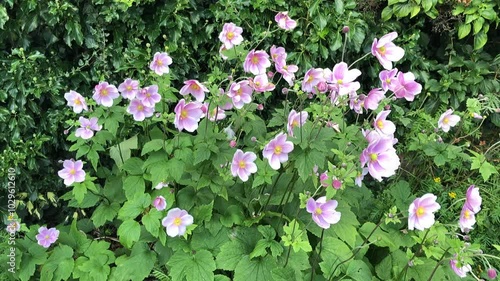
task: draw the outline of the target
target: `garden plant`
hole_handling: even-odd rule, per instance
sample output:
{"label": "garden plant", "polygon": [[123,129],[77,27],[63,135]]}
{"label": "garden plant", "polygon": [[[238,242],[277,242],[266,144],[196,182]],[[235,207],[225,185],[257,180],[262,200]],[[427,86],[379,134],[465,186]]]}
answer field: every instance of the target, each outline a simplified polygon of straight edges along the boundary
{"label": "garden plant", "polygon": [[[494,280],[500,267],[500,209],[497,204],[500,196],[500,100],[499,67],[498,4],[487,1],[348,1],[172,1],[93,1],[49,1],[46,7],[30,1],[0,3],[0,33],[8,49],[2,49],[2,123],[3,222],[1,248],[2,280],[259,280]],[[448,28],[446,35],[431,35],[429,23],[435,28]]]}

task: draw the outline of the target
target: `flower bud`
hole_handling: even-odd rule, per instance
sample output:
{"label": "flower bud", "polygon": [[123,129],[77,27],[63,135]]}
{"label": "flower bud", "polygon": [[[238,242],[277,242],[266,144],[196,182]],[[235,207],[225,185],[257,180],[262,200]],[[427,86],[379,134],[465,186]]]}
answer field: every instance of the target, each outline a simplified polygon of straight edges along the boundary
{"label": "flower bud", "polygon": [[66,136],[69,132],[69,130],[64,130],[63,132]]}
{"label": "flower bud", "polygon": [[267,72],[267,74],[268,78],[272,78],[274,75],[275,74],[271,71]]}
{"label": "flower bud", "polygon": [[322,81],[318,83],[317,88],[319,92],[323,93],[327,91],[328,90],[328,86],[326,82]]}
{"label": "flower bud", "polygon": [[385,106],[384,107],[385,110],[390,110],[391,108],[391,106],[389,105],[387,105]]}
{"label": "flower bud", "polygon": [[488,278],[493,280],[494,279],[497,277],[497,273],[495,269],[494,268],[490,268],[487,270]]}
{"label": "flower bud", "polygon": [[287,88],[283,88],[282,91],[283,94],[286,95],[288,94],[289,89]]}
{"label": "flower bud", "polygon": [[324,187],[325,187],[329,186],[326,183],[326,179],[327,181],[328,177],[326,170],[324,173],[320,174],[320,177],[319,177],[321,185]]}
{"label": "flower bud", "polygon": [[264,108],[265,107],[261,104],[258,104],[257,106],[257,110],[261,110],[261,112]]}
{"label": "flower bud", "polygon": [[229,143],[229,146],[233,148],[236,147],[237,144],[235,140],[231,140]]}
{"label": "flower bud", "polygon": [[349,26],[344,26],[342,29],[342,31],[344,34],[349,32],[350,30]]}
{"label": "flower bud", "polygon": [[337,189],[337,190],[341,188],[342,186],[342,182],[340,180],[336,179],[334,179],[332,183],[333,188]]}
{"label": "flower bud", "polygon": [[254,135],[252,138],[251,136],[251,141],[254,142],[258,141],[257,140],[257,139]]}

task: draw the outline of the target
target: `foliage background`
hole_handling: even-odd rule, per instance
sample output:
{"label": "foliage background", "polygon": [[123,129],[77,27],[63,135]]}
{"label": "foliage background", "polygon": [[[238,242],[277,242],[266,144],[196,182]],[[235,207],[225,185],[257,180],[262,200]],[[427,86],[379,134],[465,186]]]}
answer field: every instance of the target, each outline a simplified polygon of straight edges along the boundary
{"label": "foliage background", "polygon": [[[263,41],[261,46],[280,45],[291,51],[288,61],[294,61],[304,70],[310,67],[331,67],[341,59],[343,39],[340,31],[345,24],[350,27],[344,60],[350,62],[370,50],[370,39],[393,30],[399,32],[398,44],[407,51],[399,65],[403,71],[412,70],[425,88],[413,103],[395,102],[394,119],[400,130],[397,137],[406,146],[398,148],[402,161],[402,170],[395,179],[383,183],[367,182],[368,187],[374,191],[374,213],[365,213],[366,219],[375,219],[394,204],[390,193],[401,180],[407,181],[413,195],[432,191],[440,197],[448,197],[449,192],[460,193],[464,185],[475,184],[484,192],[484,207],[473,238],[492,251],[491,245],[500,243],[497,235],[500,231],[500,211],[498,207],[500,179],[496,174],[486,178],[477,170],[470,169],[470,159],[460,154],[470,149],[483,154],[489,149],[486,159],[498,169],[500,153],[497,145],[500,122],[500,85],[498,81],[500,58],[498,47],[500,43],[498,5],[493,1],[470,1],[462,13],[455,12],[460,3],[453,1],[341,1],[233,1],[229,0],[217,1],[118,1],[100,0],[62,1],[8,0],[0,4],[0,85],[0,148],[1,178],[5,181],[6,169],[16,167],[19,205],[16,211],[26,225],[65,221],[75,215],[86,217],[80,210],[59,199],[67,191],[57,175],[61,165],[58,161],[72,157],[64,131],[69,127],[65,120],[75,118],[65,105],[63,94],[71,89],[90,97],[94,85],[105,80],[118,86],[125,76],[143,80],[150,75],[147,67],[155,51],[166,51],[174,58],[172,84],[178,90],[186,79],[210,80],[209,74],[215,76],[231,71],[231,65],[222,64],[218,51],[218,35],[224,22],[234,22],[245,30],[244,37],[258,39],[274,21],[275,12],[287,10],[300,24],[293,32],[280,33]],[[412,112],[430,120],[450,108],[468,113],[475,109],[487,117],[479,129],[464,138],[460,131],[468,132],[479,123],[465,115],[464,127],[448,137],[457,154],[437,157],[440,148],[424,136],[431,128],[428,122],[414,123],[403,113]],[[361,62],[357,67],[370,75],[363,76],[362,85],[374,85],[380,67],[371,60]],[[269,107],[282,104],[285,96],[275,95],[271,99]],[[270,113],[263,112],[263,119],[270,118]],[[4,213],[6,203],[0,207]]]}

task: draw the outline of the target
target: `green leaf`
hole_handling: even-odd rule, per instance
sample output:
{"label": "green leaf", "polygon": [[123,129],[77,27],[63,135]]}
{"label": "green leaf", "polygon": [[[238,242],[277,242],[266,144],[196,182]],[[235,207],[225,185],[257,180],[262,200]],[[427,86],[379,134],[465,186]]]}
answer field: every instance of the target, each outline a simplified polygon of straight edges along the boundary
{"label": "green leaf", "polygon": [[214,275],[213,271],[216,269],[215,262],[212,255],[209,251],[205,250],[199,250],[194,255],[179,251],[175,252],[173,256],[169,260],[167,264],[170,268],[169,275],[175,280],[184,280],[185,277],[189,281],[209,281],[214,280]]}
{"label": "green leaf", "polygon": [[348,259],[352,254],[351,250],[345,243],[340,240],[336,238],[330,237],[324,237],[322,245],[323,249],[322,248],[321,254],[322,262],[319,264],[324,276],[331,276],[333,268],[337,268],[333,276],[334,277],[340,275],[340,272],[345,272],[349,262],[342,263],[343,261]]}
{"label": "green leaf", "polygon": [[132,245],[139,240],[141,230],[140,226],[138,222],[132,219],[131,219],[124,221],[119,227],[117,232],[119,237],[120,242],[126,247],[128,248],[132,248]]}
{"label": "green leaf", "polygon": [[158,237],[158,233],[160,230],[160,222],[162,218],[163,214],[159,211],[157,209],[153,208],[145,215],[143,216],[141,220],[147,231],[153,235],[154,237]]}
{"label": "green leaf", "polygon": [[121,143],[110,148],[110,157],[114,160],[118,167],[120,167],[123,165],[124,161],[127,161],[131,156],[131,150],[133,149],[137,149],[138,147],[138,140],[137,136],[133,136],[133,137],[122,142]]}
{"label": "green leaf", "polygon": [[162,149],[164,145],[164,140],[160,139],[154,139],[144,144],[141,154],[141,156],[142,156],[152,151],[157,151]]}
{"label": "green leaf", "polygon": [[381,17],[383,21],[389,21],[387,20],[391,19],[392,15],[393,15],[393,11],[392,7],[388,6],[386,7],[382,10],[382,12]]}
{"label": "green leaf", "polygon": [[142,167],[144,163],[141,159],[134,157],[132,157],[125,161],[126,162],[122,165],[121,169],[126,171],[131,175],[141,175],[143,174],[143,170]]}
{"label": "green leaf", "polygon": [[244,245],[237,240],[233,240],[224,244],[220,249],[220,251],[216,258],[217,268],[225,270],[234,270],[241,259],[246,255]]}
{"label": "green leaf", "polygon": [[120,204],[116,202],[114,202],[110,204],[106,201],[103,201],[94,211],[92,215],[91,219],[95,227],[98,228],[108,221],[112,221],[116,216],[117,215],[120,208]]}
{"label": "green leaf", "polygon": [[74,265],[73,254],[73,250],[71,247],[64,245],[59,245],[54,248],[50,256],[47,261],[43,266],[41,272],[41,280],[67,280],[70,276],[73,270]]}
{"label": "green leaf", "polygon": [[250,260],[249,256],[244,256],[239,262],[236,267],[234,277],[234,281],[255,281],[272,280],[272,270],[277,267],[275,259],[269,256],[262,258]]}
{"label": "green leaf", "polygon": [[482,32],[477,33],[474,38],[474,50],[476,50],[480,49],[487,43],[488,39],[487,35],[484,31],[480,31]]}
{"label": "green leaf", "polygon": [[145,190],[145,182],[142,176],[127,176],[123,182],[123,188],[125,192],[126,197],[130,200],[136,197],[138,196],[136,195],[144,194]]}
{"label": "green leaf", "polygon": [[335,10],[337,14],[343,14],[344,12],[344,4],[343,0],[335,0]]}
{"label": "green leaf", "polygon": [[349,264],[347,268],[346,275],[350,277],[354,280],[362,281],[364,280],[368,281],[372,280],[372,275],[370,269],[367,264],[363,261],[359,260],[354,260],[349,263]]}
{"label": "green leaf", "polygon": [[131,200],[127,201],[118,212],[118,219],[124,220],[136,218],[143,210],[151,204],[151,198],[149,194],[142,194],[142,196],[140,196],[136,197]]}
{"label": "green leaf", "polygon": [[424,12],[426,12],[430,10],[433,6],[433,1],[431,0],[422,0],[422,7],[424,8]]}
{"label": "green leaf", "polygon": [[458,38],[461,39],[465,37],[470,33],[471,29],[471,25],[469,24],[461,24],[458,29]]}
{"label": "green leaf", "polygon": [[87,189],[85,185],[85,183],[74,183],[74,187],[72,192],[75,198],[80,205],[82,203],[86,193],[87,193]]}
{"label": "green leaf", "polygon": [[147,279],[151,272],[156,262],[157,258],[156,253],[150,250],[148,245],[145,243],[136,243],[132,249],[130,256],[123,255],[117,258],[115,262],[116,266],[116,270],[114,270],[112,276],[110,276],[110,280],[136,280],[138,281]]}
{"label": "green leaf", "polygon": [[6,8],[2,5],[0,5],[0,29],[4,29],[5,22],[6,23],[9,19],[9,17]]}
{"label": "green leaf", "polygon": [[294,219],[287,225],[283,226],[284,235],[282,236],[282,240],[285,246],[292,246],[295,253],[301,250],[307,252],[313,251],[311,246],[310,246],[308,238],[305,231],[303,230],[298,221]]}
{"label": "green leaf", "polygon": [[483,9],[480,11],[480,15],[486,19],[492,21],[497,17],[497,15],[494,9]]}
{"label": "green leaf", "polygon": [[483,26],[485,21],[483,17],[480,17],[474,21],[473,24],[473,34],[475,35],[481,30]]}
{"label": "green leaf", "polygon": [[317,150],[310,149],[307,149],[300,152],[302,153],[297,154],[295,160],[295,166],[297,169],[299,176],[305,183],[312,173],[314,165],[323,166],[324,159],[324,154]]}

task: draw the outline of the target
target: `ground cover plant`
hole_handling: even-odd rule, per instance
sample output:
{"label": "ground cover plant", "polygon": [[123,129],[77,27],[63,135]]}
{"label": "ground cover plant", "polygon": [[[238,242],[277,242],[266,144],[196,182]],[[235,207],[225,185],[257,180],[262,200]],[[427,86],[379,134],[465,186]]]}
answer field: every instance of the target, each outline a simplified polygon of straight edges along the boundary
{"label": "ground cover plant", "polygon": [[[430,60],[414,60],[419,39],[409,33],[402,35],[394,23],[369,33],[369,19],[363,19],[354,2],[335,1],[329,8],[338,15],[335,29],[321,10],[321,1],[314,1],[300,14],[301,8],[279,9],[264,5],[228,2],[216,4],[212,26],[216,36],[202,48],[213,56],[200,69],[186,67],[192,59],[184,55],[195,51],[148,43],[123,69],[117,64],[112,74],[100,73],[94,83],[76,88],[66,87],[58,97],[63,112],[59,119],[68,145],[52,174],[63,188],[51,201],[63,213],[56,220],[27,218],[23,220],[15,212],[6,214],[5,253],[1,258],[6,278],[25,280],[148,280],[422,280],[495,279],[498,266],[498,193],[498,140],[476,144],[486,126],[497,132],[498,97],[497,62],[486,53],[450,59],[448,69]],[[230,14],[239,14],[237,9],[260,10],[270,17],[252,28]],[[285,44],[309,32],[307,44]],[[6,172],[8,182],[16,181],[16,168]],[[470,45],[453,51],[466,53]],[[174,5],[176,12],[186,3]]]}

